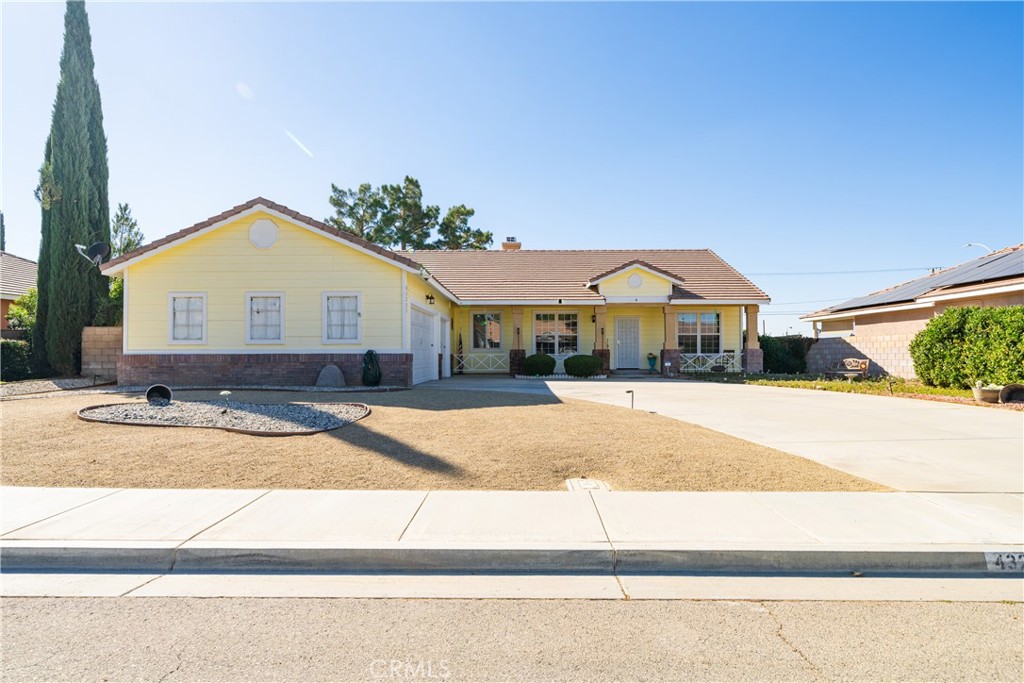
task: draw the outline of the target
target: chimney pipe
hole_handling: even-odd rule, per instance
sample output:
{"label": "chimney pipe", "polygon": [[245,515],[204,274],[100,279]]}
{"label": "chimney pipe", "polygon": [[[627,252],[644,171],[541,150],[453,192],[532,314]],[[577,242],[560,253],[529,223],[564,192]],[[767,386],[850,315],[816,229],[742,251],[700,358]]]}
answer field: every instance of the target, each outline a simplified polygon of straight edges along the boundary
{"label": "chimney pipe", "polygon": [[502,244],[502,250],[517,250],[521,249],[521,243],[513,236],[508,236]]}

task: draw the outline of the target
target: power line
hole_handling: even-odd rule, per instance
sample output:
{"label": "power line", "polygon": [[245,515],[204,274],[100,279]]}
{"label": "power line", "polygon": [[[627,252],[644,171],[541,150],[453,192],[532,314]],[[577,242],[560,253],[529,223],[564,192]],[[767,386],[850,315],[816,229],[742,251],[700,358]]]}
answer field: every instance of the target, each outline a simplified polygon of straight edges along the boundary
{"label": "power line", "polygon": [[831,301],[840,301],[847,300],[854,297],[838,297],[832,299],[808,301],[792,302],[778,302],[780,303],[773,302],[767,305],[773,306],[796,305],[814,303],[823,303]]}
{"label": "power line", "polygon": [[872,270],[825,271],[805,272],[784,272],[746,273],[750,276],[806,276],[825,275],[848,274],[882,273],[897,272],[902,272],[926,270],[927,271],[935,271],[939,269],[938,267],[918,267],[916,268],[882,269]]}

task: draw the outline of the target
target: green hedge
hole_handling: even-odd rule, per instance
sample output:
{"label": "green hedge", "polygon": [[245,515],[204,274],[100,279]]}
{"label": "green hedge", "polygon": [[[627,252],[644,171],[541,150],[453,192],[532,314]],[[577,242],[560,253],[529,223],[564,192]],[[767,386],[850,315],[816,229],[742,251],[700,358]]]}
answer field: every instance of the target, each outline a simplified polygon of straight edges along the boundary
{"label": "green hedge", "polygon": [[552,374],[556,365],[556,360],[552,356],[545,354],[534,354],[525,358],[524,365],[524,374],[531,376],[546,376]]}
{"label": "green hedge", "polygon": [[1024,306],[1001,307],[957,307],[948,309],[931,320],[925,328],[915,336],[910,345],[910,352],[918,378],[926,384],[934,386],[969,388],[977,382],[1000,385],[1024,381]]}
{"label": "green hedge", "polygon": [[800,336],[775,337],[767,335],[759,335],[759,344],[763,353],[764,372],[779,374],[800,374],[806,372],[806,354],[814,340]]}
{"label": "green hedge", "polygon": [[575,377],[589,377],[600,373],[603,368],[603,362],[601,358],[591,355],[576,355],[565,359],[564,364],[565,370],[568,375]]}
{"label": "green hedge", "polygon": [[30,378],[30,347],[28,342],[19,340],[3,339],[0,343],[0,378],[4,381],[15,381]]}

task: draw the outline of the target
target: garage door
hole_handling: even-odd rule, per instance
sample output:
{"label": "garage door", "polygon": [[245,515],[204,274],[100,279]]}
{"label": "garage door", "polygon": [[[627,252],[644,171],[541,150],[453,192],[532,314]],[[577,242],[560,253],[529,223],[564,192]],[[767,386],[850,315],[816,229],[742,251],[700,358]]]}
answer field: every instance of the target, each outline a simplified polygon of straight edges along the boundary
{"label": "garage door", "polygon": [[422,312],[415,308],[411,308],[411,336],[413,359],[413,383],[416,384],[437,379],[437,356],[434,344],[434,317]]}

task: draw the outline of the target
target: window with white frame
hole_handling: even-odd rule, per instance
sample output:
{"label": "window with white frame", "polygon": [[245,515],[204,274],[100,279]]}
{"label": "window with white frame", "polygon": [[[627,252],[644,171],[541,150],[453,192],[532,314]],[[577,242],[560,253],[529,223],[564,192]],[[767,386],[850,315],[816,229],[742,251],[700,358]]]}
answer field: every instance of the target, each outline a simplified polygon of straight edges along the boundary
{"label": "window with white frame", "polygon": [[721,354],[721,321],[719,312],[708,312],[704,313],[689,312],[677,314],[677,322],[678,348],[681,354]]}
{"label": "window with white frame", "polygon": [[246,320],[247,332],[246,343],[281,343],[284,339],[284,295],[280,293],[260,292],[246,294],[247,303]]}
{"label": "window with white frame", "polygon": [[472,348],[476,350],[482,350],[501,349],[502,330],[500,313],[474,313],[472,317]]}
{"label": "window with white frame", "polygon": [[360,341],[361,333],[360,318],[361,320],[360,294],[351,292],[324,292],[322,301],[323,339],[323,343],[356,343]]}
{"label": "window with white frame", "polygon": [[576,313],[535,313],[534,329],[536,353],[553,355],[577,353],[578,345],[578,317]]}
{"label": "window with white frame", "polygon": [[170,293],[169,298],[169,314],[170,342],[175,343],[206,343],[206,295],[202,293]]}

